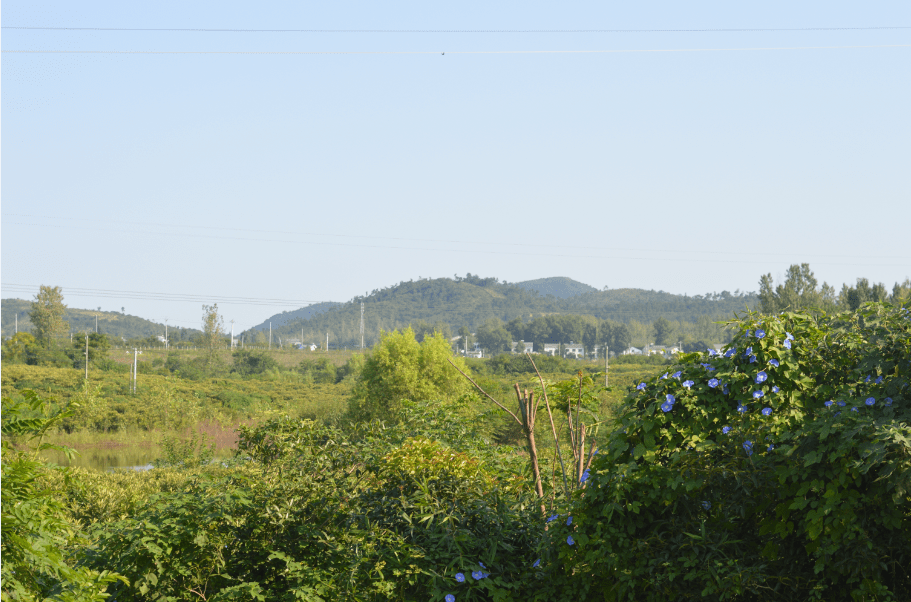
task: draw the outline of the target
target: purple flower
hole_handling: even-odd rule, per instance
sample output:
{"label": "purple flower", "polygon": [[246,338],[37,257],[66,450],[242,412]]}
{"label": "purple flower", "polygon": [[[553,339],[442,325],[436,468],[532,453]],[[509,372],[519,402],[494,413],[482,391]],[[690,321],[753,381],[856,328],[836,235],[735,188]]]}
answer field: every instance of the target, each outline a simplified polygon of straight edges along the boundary
{"label": "purple flower", "polygon": [[668,377],[668,373],[667,372],[659,378],[659,380],[664,379],[666,379]]}
{"label": "purple flower", "polygon": [[780,392],[780,388],[777,386],[773,386],[772,391],[772,393],[776,393]]}
{"label": "purple flower", "polygon": [[880,384],[882,382],[883,378],[884,377],[880,376],[876,379],[875,384]]}
{"label": "purple flower", "polygon": [[786,349],[790,349],[792,348],[791,341],[789,340],[785,340],[783,344],[783,345]]}
{"label": "purple flower", "polygon": [[755,380],[754,378],[756,384],[760,384],[764,382],[768,379],[768,376],[766,372],[762,371],[761,371],[755,376]]}
{"label": "purple flower", "polygon": [[729,386],[726,384],[724,384],[722,390],[725,395],[729,394]]}
{"label": "purple flower", "polygon": [[444,599],[445,601],[446,602],[455,602],[455,596],[452,594],[447,594]]}
{"label": "purple flower", "polygon": [[575,541],[572,536],[568,536],[566,541],[568,545],[570,545],[571,546],[575,544]]}
{"label": "purple flower", "polygon": [[750,356],[752,353],[752,346],[748,347],[744,353],[744,357]]}
{"label": "purple flower", "polygon": [[486,567],[483,563],[479,561],[478,565],[479,564],[483,569],[486,569]]}
{"label": "purple flower", "polygon": [[455,580],[460,583],[464,583],[465,581],[465,577],[463,573],[459,572],[455,574]]}
{"label": "purple flower", "polygon": [[588,479],[590,475],[589,469],[585,469],[580,479],[580,483],[585,483]]}
{"label": "purple flower", "polygon": [[707,349],[708,354],[711,358],[711,356],[715,356],[717,353],[715,349],[708,348],[710,349]]}
{"label": "purple flower", "polygon": [[677,378],[678,379],[681,377],[682,373],[682,371],[676,371],[672,376],[673,378]]}
{"label": "purple flower", "polygon": [[708,381],[708,385],[710,388],[714,388],[718,386],[720,382],[717,378],[713,378]]}
{"label": "purple flower", "polygon": [[830,400],[831,401],[827,401],[824,403],[825,407],[831,407],[834,403],[834,402]]}
{"label": "purple flower", "polygon": [[763,397],[764,395],[763,391],[759,390],[753,392],[752,397],[755,399],[759,399]]}
{"label": "purple flower", "polygon": [[764,330],[760,329],[757,329],[755,333],[756,339],[760,339],[764,338],[766,334]]}
{"label": "purple flower", "polygon": [[752,336],[752,332],[751,330],[747,330],[746,333],[746,337],[748,337]]}
{"label": "purple flower", "polygon": [[873,406],[875,403],[875,399],[874,397],[870,397],[865,400],[865,404],[868,406]]}
{"label": "purple flower", "polygon": [[703,509],[707,511],[711,509],[711,503],[708,501],[703,501],[702,504]]}
{"label": "purple flower", "polygon": [[886,407],[890,407],[892,404],[893,400],[889,397],[888,396],[885,400],[885,405]]}
{"label": "purple flower", "polygon": [[477,581],[484,579],[487,575],[481,571],[473,571],[471,574],[473,579]]}
{"label": "purple flower", "polygon": [[573,516],[569,516],[566,521],[566,525],[568,526],[572,525],[573,520]]}
{"label": "purple flower", "polygon": [[745,406],[742,404],[738,404],[737,411],[741,413],[745,413],[747,410],[746,406]]}
{"label": "purple flower", "polygon": [[666,395],[666,400],[667,402],[672,404],[675,403],[676,400],[674,396],[675,395],[669,394]]}
{"label": "purple flower", "polygon": [[748,441],[744,441],[743,446],[744,449],[748,455],[749,456],[751,456],[753,452],[753,444],[751,441],[747,440]]}
{"label": "purple flower", "polygon": [[836,412],[834,415],[834,417],[838,417],[841,413],[842,412]]}
{"label": "purple flower", "polygon": [[749,359],[749,363],[754,363],[758,360],[757,359],[755,355],[751,355]]}
{"label": "purple flower", "polygon": [[769,360],[769,364],[776,368],[779,367],[780,364],[778,360],[773,358],[774,359]]}
{"label": "purple flower", "polygon": [[674,404],[666,401],[666,402],[662,403],[660,407],[662,411],[666,413],[672,411]]}
{"label": "purple flower", "polygon": [[690,388],[694,383],[693,381],[689,380],[682,382],[682,386],[686,388]]}
{"label": "purple flower", "polygon": [[854,412],[858,412],[858,408],[856,407],[852,407],[851,410],[852,411]]}
{"label": "purple flower", "polygon": [[771,415],[772,411],[773,411],[771,407],[764,407],[761,412],[764,416],[768,416]]}
{"label": "purple flower", "polygon": [[865,380],[864,382],[867,383],[870,381],[871,377],[871,376],[868,375]]}
{"label": "purple flower", "polygon": [[735,348],[731,348],[723,355],[727,358],[730,358],[737,353],[737,349]]}
{"label": "purple flower", "polygon": [[556,514],[551,516],[546,519],[546,522],[549,523],[559,518],[559,515]]}
{"label": "purple flower", "polygon": [[791,341],[795,340],[792,334],[788,332],[786,332],[786,340]]}
{"label": "purple flower", "polygon": [[540,558],[533,563],[532,568],[537,568],[540,564]]}
{"label": "purple flower", "polygon": [[731,431],[731,427],[730,426],[726,426],[722,428],[722,433],[726,435]]}
{"label": "purple flower", "polygon": [[773,451],[775,449],[774,445],[770,444],[767,449],[767,451]]}
{"label": "purple flower", "polygon": [[844,407],[846,406],[846,402],[844,401],[838,401],[837,404],[840,407]]}
{"label": "purple flower", "polygon": [[642,382],[637,385],[636,390],[642,390],[646,388],[646,383]]}

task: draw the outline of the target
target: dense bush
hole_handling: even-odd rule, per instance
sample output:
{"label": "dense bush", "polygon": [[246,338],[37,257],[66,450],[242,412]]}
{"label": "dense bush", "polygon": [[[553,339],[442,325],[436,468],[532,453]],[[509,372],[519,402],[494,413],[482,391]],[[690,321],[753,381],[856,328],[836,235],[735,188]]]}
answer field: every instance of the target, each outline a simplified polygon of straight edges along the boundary
{"label": "dense bush", "polygon": [[690,355],[683,364],[638,387],[623,406],[619,429],[598,456],[583,494],[575,502],[572,525],[561,524],[553,535],[559,559],[551,568],[553,589],[582,599],[675,600],[686,598],[806,600],[810,599],[911,600],[911,444],[909,375],[911,333],[908,310],[870,303],[857,312],[835,315],[785,313],[774,317],[751,314],[738,321],[739,333],[723,355]]}

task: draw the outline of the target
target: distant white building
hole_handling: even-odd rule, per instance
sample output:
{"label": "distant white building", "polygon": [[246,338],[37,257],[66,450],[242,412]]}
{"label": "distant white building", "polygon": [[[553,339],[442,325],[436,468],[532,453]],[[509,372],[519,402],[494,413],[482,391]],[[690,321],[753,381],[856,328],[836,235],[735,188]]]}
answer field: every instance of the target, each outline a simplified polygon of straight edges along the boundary
{"label": "distant white building", "polygon": [[511,342],[511,352],[514,354],[519,353],[518,349],[519,343],[522,343],[524,346],[522,353],[528,352],[529,353],[534,353],[533,346],[533,342],[526,342],[523,340],[517,342],[515,341]]}
{"label": "distant white building", "polygon": [[543,347],[543,353],[546,355],[554,356],[559,355],[560,344],[551,344],[545,343]]}
{"label": "distant white building", "polygon": [[643,350],[638,348],[633,347],[631,346],[621,352],[621,355],[643,355]]}
{"label": "distant white building", "polygon": [[584,357],[584,347],[582,344],[578,344],[571,341],[570,343],[564,346],[564,357],[572,357],[577,359]]}

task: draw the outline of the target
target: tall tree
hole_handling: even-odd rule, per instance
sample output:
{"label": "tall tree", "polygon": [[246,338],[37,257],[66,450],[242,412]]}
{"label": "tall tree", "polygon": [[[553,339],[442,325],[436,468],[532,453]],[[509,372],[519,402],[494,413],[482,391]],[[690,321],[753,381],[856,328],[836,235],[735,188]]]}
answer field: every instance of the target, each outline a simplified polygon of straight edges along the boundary
{"label": "tall tree", "polygon": [[651,324],[655,334],[655,340],[657,344],[665,345],[672,341],[674,336],[674,328],[670,321],[662,317],[659,317]]}
{"label": "tall tree", "polygon": [[65,335],[69,328],[68,324],[63,318],[66,311],[66,306],[63,302],[62,288],[41,285],[39,291],[34,300],[29,314],[33,327],[33,334],[40,345],[49,349],[57,337]]}
{"label": "tall tree", "polygon": [[790,265],[784,283],[775,286],[771,274],[761,275],[759,295],[762,313],[775,313],[788,309],[794,311],[808,308],[812,309],[833,310],[836,306],[836,298],[834,288],[824,282],[820,288],[808,263]]}
{"label": "tall tree", "polygon": [[202,321],[203,333],[201,337],[201,345],[204,349],[203,362],[205,371],[212,371],[218,364],[220,359],[219,352],[224,343],[223,339],[224,333],[224,322],[223,317],[219,315],[217,303],[210,306],[203,304],[203,319]]}

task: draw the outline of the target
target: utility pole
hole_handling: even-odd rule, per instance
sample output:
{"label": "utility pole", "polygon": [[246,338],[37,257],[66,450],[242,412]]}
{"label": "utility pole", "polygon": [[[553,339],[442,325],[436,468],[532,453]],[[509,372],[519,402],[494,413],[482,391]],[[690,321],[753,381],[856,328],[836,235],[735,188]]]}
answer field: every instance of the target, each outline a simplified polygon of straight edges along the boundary
{"label": "utility pole", "polygon": [[18,311],[15,316],[15,334],[18,334]]}
{"label": "utility pole", "polygon": [[235,320],[231,319],[231,339],[230,346],[233,350],[234,346],[234,324]]}
{"label": "utility pole", "polygon": [[98,331],[98,321],[97,323],[98,317],[96,313],[95,318],[95,333],[99,332]]}
{"label": "utility pole", "polygon": [[166,352],[169,348],[169,344],[168,327],[168,318],[165,318],[166,334],[165,338]]}
{"label": "utility pole", "polygon": [[85,379],[88,380],[88,365],[89,361],[88,344],[88,333],[85,336]]}
{"label": "utility pole", "polygon": [[270,329],[269,334],[269,348],[271,351],[272,333],[272,326],[270,321],[269,326]]}
{"label": "utility pole", "polygon": [[609,358],[609,347],[605,344],[605,387],[609,386],[608,385]]}
{"label": "utility pole", "polygon": [[329,334],[327,331],[326,340],[326,349],[328,355],[329,349]]}
{"label": "utility pole", "polygon": [[363,302],[361,302],[361,306],[360,329],[360,335],[361,343],[360,347],[363,351],[365,344],[365,330],[364,315],[365,307]]}

